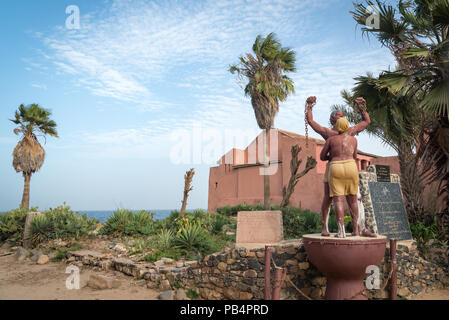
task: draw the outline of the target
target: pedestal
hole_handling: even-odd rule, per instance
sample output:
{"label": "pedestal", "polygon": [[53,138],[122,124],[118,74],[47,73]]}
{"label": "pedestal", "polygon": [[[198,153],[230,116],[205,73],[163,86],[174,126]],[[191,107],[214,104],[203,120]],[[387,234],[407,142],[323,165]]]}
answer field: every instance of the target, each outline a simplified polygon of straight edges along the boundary
{"label": "pedestal", "polygon": [[319,234],[303,235],[303,243],[307,253],[310,262],[327,277],[327,285],[325,299],[330,300],[365,300],[368,298],[361,294],[365,286],[364,281],[368,275],[366,272],[366,268],[371,265],[378,266],[381,262],[385,253],[387,239],[384,235],[376,238],[360,237],[335,238],[333,233],[330,237],[324,237]]}

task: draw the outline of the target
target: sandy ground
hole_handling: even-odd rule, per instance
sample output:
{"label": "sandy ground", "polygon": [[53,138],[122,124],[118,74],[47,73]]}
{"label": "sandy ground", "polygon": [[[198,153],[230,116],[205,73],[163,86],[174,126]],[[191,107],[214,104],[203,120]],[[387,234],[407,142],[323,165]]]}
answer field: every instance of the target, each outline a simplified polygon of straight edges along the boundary
{"label": "sandy ground", "polygon": [[[16,261],[14,255],[9,256],[0,257],[0,300],[156,300],[159,292],[149,289],[144,285],[138,285],[136,280],[123,274],[103,271],[94,271],[88,268],[80,268],[80,290],[68,290],[66,287],[66,280],[69,275],[65,273],[67,265],[63,263],[49,263],[42,266],[28,260],[21,262]],[[99,274],[115,278],[121,282],[120,287],[115,289],[97,290],[87,287],[87,282],[90,274]],[[449,289],[439,289],[429,293],[423,293],[410,299],[411,300],[449,300]]]}
{"label": "sandy ground", "polygon": [[[137,280],[122,274],[115,275],[111,272],[106,272],[102,271],[96,272],[86,268],[80,268],[80,289],[68,290],[66,287],[66,280],[69,275],[65,273],[67,265],[63,263],[49,263],[42,266],[30,261],[17,262],[13,256],[0,257],[0,300],[153,300],[157,299],[159,292],[147,288],[143,285],[136,285]],[[100,274],[115,278],[121,282],[120,287],[115,289],[97,290],[92,289],[86,286],[90,274]]]}

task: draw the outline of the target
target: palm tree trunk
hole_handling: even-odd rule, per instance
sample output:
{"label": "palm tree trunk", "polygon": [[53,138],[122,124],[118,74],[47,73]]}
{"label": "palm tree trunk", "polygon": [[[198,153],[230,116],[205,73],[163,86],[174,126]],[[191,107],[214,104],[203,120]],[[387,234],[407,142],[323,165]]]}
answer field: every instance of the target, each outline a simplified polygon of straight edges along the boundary
{"label": "palm tree trunk", "polygon": [[264,162],[264,209],[267,210],[271,210],[270,195],[270,186],[269,165],[268,144],[268,137],[270,130],[271,129],[265,129],[264,131],[263,140]]}
{"label": "palm tree trunk", "polygon": [[398,157],[400,165],[401,177],[401,185],[405,201],[406,210],[411,223],[415,223],[418,221],[423,221],[425,217],[424,202],[423,198],[424,190],[424,185],[420,173],[421,171],[419,167],[417,157],[408,146],[402,146],[398,153]]}
{"label": "palm tree trunk", "polygon": [[31,175],[33,174],[29,173],[23,172],[24,180],[24,188],[21,206],[22,209],[29,209],[30,195],[30,185]]}

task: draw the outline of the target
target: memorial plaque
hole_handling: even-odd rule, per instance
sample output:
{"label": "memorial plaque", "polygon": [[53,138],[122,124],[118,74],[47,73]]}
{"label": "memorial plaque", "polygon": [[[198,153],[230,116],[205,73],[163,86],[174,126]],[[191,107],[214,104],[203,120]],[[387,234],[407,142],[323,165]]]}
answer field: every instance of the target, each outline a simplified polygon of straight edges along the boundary
{"label": "memorial plaque", "polygon": [[283,238],[282,211],[248,211],[246,212],[238,212],[237,222],[236,243],[265,243],[267,244],[280,242]]}
{"label": "memorial plaque", "polygon": [[390,167],[385,165],[376,165],[377,182],[391,182],[390,173]]}
{"label": "memorial plaque", "polygon": [[373,206],[374,214],[379,234],[387,236],[389,239],[408,240],[412,239],[412,237],[400,189],[400,185],[397,183],[373,182],[369,182],[370,193]]}

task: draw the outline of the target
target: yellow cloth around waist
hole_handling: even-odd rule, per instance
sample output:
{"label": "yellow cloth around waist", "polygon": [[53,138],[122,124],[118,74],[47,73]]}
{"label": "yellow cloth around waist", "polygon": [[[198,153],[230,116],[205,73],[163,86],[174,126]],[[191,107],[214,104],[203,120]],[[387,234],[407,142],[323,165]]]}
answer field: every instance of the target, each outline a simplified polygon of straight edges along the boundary
{"label": "yellow cloth around waist", "polygon": [[332,197],[336,196],[357,195],[359,182],[358,169],[355,159],[349,159],[351,160],[335,161],[330,162],[329,166],[328,183],[329,183],[330,195]]}

